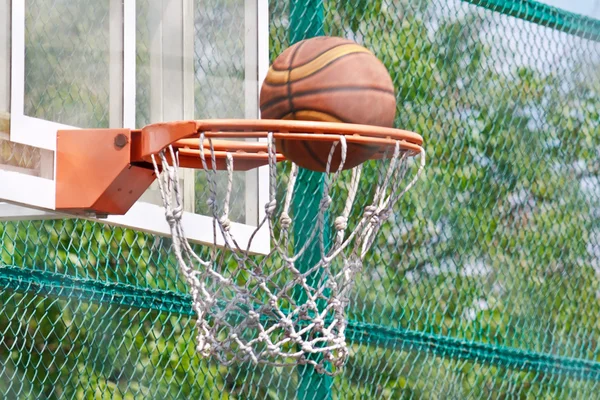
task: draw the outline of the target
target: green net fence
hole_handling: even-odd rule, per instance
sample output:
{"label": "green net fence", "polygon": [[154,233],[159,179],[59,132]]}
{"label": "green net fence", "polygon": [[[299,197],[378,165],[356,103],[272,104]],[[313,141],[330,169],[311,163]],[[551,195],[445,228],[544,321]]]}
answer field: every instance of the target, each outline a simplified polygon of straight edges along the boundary
{"label": "green net fence", "polygon": [[[269,1],[270,60],[293,42],[314,33],[349,37],[373,50],[389,69],[395,85],[398,103],[396,126],[423,134],[429,163],[422,179],[397,205],[393,216],[384,226],[356,282],[348,310],[351,356],[344,373],[330,380],[311,376],[307,370],[238,364],[226,367],[199,357],[194,350],[193,316],[188,290],[170,253],[170,239],[81,220],[17,221],[0,224],[0,394],[7,399],[103,398],[238,398],[243,399],[328,398],[595,398],[599,392],[600,372],[600,128],[600,22],[527,0],[403,0],[303,1]],[[235,98],[240,59],[218,69],[218,48],[228,42],[236,49],[245,33],[230,20],[244,3],[232,1],[212,9],[196,8],[197,27],[213,27],[216,46],[201,42],[196,51],[214,53],[196,64],[196,117],[241,117],[242,104],[216,102],[211,87]],[[39,94],[32,108],[61,113],[53,99],[67,94],[30,87]],[[79,101],[84,113],[102,121],[102,99],[87,95]],[[138,87],[138,122],[145,122],[143,86]],[[30,17],[39,25],[50,20],[50,13]],[[148,38],[147,26],[139,24],[138,41]],[[138,74],[142,82],[144,53],[138,53]],[[138,1],[140,15],[151,2]],[[93,42],[84,45],[101,52]],[[48,72],[49,83],[58,75]],[[98,5],[97,16],[107,12]]]}

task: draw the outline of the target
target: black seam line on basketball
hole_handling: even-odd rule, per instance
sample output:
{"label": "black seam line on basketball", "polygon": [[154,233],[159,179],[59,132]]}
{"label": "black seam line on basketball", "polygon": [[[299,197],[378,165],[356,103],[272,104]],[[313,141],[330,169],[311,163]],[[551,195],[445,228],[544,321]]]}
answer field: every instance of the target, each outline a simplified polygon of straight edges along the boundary
{"label": "black seam line on basketball", "polygon": [[292,115],[295,115],[295,111],[293,101],[291,83],[290,78],[291,74],[293,62],[300,48],[307,42],[303,41],[303,42],[299,43],[292,54],[290,58],[288,69],[287,80],[286,85],[287,83],[287,97],[290,110],[289,110]]}
{"label": "black seam line on basketball", "polygon": [[[296,80],[290,81],[291,74],[291,70],[288,69],[289,74],[288,77],[288,81],[292,83],[300,82],[305,79],[307,79],[316,74],[322,72],[327,69],[332,65],[345,58],[354,55],[354,56],[361,55],[367,55],[370,53],[360,52],[352,52],[354,53],[349,53],[339,57],[333,60],[328,64],[321,68],[316,70],[310,74]],[[280,86],[287,84],[287,82],[282,84],[276,84],[265,81],[265,84],[275,87]],[[293,70],[299,67],[294,67]],[[281,72],[283,71],[278,71]]]}
{"label": "black seam line on basketball", "polygon": [[381,93],[388,94],[395,97],[397,95],[392,91],[382,89],[370,87],[358,86],[345,86],[347,87],[326,88],[300,92],[292,94],[293,96],[289,93],[285,97],[283,96],[275,98],[261,105],[260,107],[262,111],[266,111],[269,108],[284,100],[288,100],[292,97],[301,97],[315,94],[319,94],[332,92],[347,91],[373,91]]}
{"label": "black seam line on basketball", "polygon": [[[294,109],[296,114],[303,111],[311,111],[320,113],[325,114],[331,117],[340,121],[340,123],[349,123],[349,122],[328,111],[324,111],[316,108],[301,108],[299,109]],[[291,113],[287,112],[289,113],[283,113],[283,114],[272,117],[269,118],[271,119],[280,119]]]}
{"label": "black seam line on basketball", "polygon": [[[304,63],[294,67],[295,68],[301,67],[308,64],[314,60],[315,59],[332,50],[341,46],[356,44],[351,41],[346,42],[348,43],[342,43],[323,51],[320,53],[312,57],[311,59]],[[290,69],[285,69],[281,70],[274,67],[276,66],[272,65],[273,70],[277,72],[283,72],[288,70]],[[357,54],[355,53],[350,53],[353,54]]]}
{"label": "black seam line on basketball", "polygon": [[322,161],[318,155],[314,153],[310,146],[309,146],[307,142],[303,141],[301,142],[305,149],[315,162],[319,164],[319,166],[323,168],[324,169],[326,169],[326,163]]}
{"label": "black seam line on basketball", "polygon": [[[358,143],[348,142],[347,145],[350,146],[356,146],[362,148],[360,149],[365,149],[373,151],[376,151],[382,148],[378,145],[367,144],[363,143]],[[282,145],[287,145],[288,142],[293,142],[297,140],[281,140],[282,149],[284,150]],[[307,144],[303,141],[299,141],[301,142],[305,144]],[[338,145],[341,147],[341,146],[338,141]]]}
{"label": "black seam line on basketball", "polygon": [[298,113],[304,111],[311,111],[321,113],[329,116],[340,121],[340,123],[348,123],[350,122],[329,111],[324,111],[320,109],[316,108],[299,108],[301,109],[296,109],[295,112]]}

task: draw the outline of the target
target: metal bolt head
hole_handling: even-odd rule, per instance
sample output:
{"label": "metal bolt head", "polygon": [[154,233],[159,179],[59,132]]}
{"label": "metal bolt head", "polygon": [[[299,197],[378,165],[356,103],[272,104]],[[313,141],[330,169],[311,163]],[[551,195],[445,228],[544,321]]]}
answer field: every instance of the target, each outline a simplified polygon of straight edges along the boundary
{"label": "metal bolt head", "polygon": [[126,135],[124,134],[119,134],[115,136],[114,141],[115,146],[120,149],[124,148],[127,144],[128,143],[128,139]]}

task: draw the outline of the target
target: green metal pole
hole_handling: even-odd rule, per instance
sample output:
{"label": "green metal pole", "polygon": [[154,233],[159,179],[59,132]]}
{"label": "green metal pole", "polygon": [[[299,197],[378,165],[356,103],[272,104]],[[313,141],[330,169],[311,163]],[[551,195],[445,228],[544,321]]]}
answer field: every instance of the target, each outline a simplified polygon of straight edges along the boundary
{"label": "green metal pole", "polygon": [[[297,179],[293,201],[294,216],[293,231],[296,250],[300,249],[304,244],[301,238],[308,238],[314,226],[323,194],[324,174],[300,168]],[[290,0],[290,39],[291,45],[306,38],[324,35],[324,15],[323,0]],[[317,373],[312,366],[302,365],[298,367],[299,381],[297,396],[298,400],[306,400],[311,399],[326,400],[331,399],[332,377]],[[318,238],[317,236],[298,260],[297,265],[300,271],[306,271],[319,262],[321,253]],[[307,278],[308,284],[318,281],[320,277],[315,273]],[[298,293],[295,300],[301,302],[306,300],[304,293]],[[329,246],[329,238],[325,237],[325,248]]]}

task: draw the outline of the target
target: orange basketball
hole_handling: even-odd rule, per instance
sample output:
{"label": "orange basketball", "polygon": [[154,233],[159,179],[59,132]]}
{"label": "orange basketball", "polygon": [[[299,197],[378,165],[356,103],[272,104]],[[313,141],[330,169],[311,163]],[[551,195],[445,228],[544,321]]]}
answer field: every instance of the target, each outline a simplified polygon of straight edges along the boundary
{"label": "orange basketball", "polygon": [[[396,100],[392,80],[385,66],[374,54],[364,47],[348,39],[333,37],[317,37],[298,42],[280,54],[269,70],[261,89],[260,98],[261,119],[287,119],[368,124],[392,128],[395,116]],[[306,142],[290,140],[276,140],[277,149],[289,159],[304,168],[324,173],[331,148],[331,143],[323,142]],[[344,169],[352,168],[369,159],[377,148],[348,143]],[[341,146],[337,145],[334,155],[330,171],[336,171],[341,160]]]}

